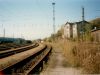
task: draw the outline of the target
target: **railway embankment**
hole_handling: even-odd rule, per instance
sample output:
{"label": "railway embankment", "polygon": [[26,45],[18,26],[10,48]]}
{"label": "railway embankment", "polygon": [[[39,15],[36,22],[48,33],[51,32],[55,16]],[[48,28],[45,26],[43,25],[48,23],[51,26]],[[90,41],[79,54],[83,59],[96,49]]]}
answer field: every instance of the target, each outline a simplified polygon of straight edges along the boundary
{"label": "railway embankment", "polygon": [[46,66],[40,74],[41,75],[70,75],[68,74],[73,75],[80,75],[80,69],[75,68],[70,65],[66,58],[64,54],[63,47],[62,49],[63,45],[62,47],[62,42],[55,42],[57,43],[52,43],[53,50],[52,51],[52,55],[50,56],[50,60],[49,60],[47,65]]}
{"label": "railway embankment", "polygon": [[[51,58],[52,58],[51,61],[50,66],[47,66],[47,68],[44,72],[44,74],[48,75],[47,74],[48,70],[50,74],[51,75],[55,75],[55,74],[59,75],[63,75],[63,74],[62,74],[60,73],[64,73],[64,74],[65,75],[69,73],[71,74],[72,72],[74,75],[89,74],[100,74],[100,58],[99,60],[100,54],[100,43],[96,42],[89,42],[83,41],[85,42],[79,41],[75,41],[63,39],[61,40],[61,39],[54,42],[52,42],[53,47],[54,49],[53,48],[53,53],[51,54],[53,54]],[[65,69],[62,72],[61,68]],[[79,74],[74,74],[74,73],[78,73]],[[61,67],[59,70],[59,66]]]}

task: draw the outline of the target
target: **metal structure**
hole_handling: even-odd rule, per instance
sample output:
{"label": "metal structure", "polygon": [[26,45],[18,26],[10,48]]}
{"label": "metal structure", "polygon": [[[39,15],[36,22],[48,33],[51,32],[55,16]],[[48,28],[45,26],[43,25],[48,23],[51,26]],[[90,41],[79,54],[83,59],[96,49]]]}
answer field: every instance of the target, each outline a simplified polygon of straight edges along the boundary
{"label": "metal structure", "polygon": [[15,75],[17,74],[20,75],[18,74],[22,75],[26,75],[35,74],[36,72],[40,73],[38,72],[42,71],[44,65],[47,61],[51,52],[52,48],[50,45],[40,44],[39,45],[39,46],[33,49],[28,49],[30,48],[25,49],[25,51],[11,55],[8,56],[1,59],[0,62],[0,75],[2,74],[6,74]]}
{"label": "metal structure", "polygon": [[82,7],[82,27],[81,28],[83,29],[81,29],[82,41],[84,37],[84,31],[85,33],[84,29],[85,31],[85,25],[84,21],[85,23],[84,14],[84,7]]}
{"label": "metal structure", "polygon": [[4,29],[4,33],[3,37],[5,37],[5,27]]}
{"label": "metal structure", "polygon": [[53,9],[53,33],[55,33],[55,3],[54,2],[52,3]]}
{"label": "metal structure", "polygon": [[84,7],[82,7],[82,21],[84,21]]}
{"label": "metal structure", "polygon": [[0,59],[8,56],[15,55],[13,54],[23,52],[28,50],[39,46],[40,45],[36,43],[34,44],[28,45],[20,47],[13,49],[6,49],[2,51],[0,51]]}
{"label": "metal structure", "polygon": [[2,37],[6,38],[5,37],[5,28],[3,28],[4,26],[2,23],[3,33]]}

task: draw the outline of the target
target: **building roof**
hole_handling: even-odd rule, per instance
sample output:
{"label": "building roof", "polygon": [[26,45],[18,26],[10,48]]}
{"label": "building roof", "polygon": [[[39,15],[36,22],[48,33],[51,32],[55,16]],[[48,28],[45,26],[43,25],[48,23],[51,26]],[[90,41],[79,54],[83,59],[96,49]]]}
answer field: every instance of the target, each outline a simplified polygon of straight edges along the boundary
{"label": "building roof", "polygon": [[67,21],[65,25],[69,24],[72,25],[75,23],[68,22]]}
{"label": "building roof", "polygon": [[84,22],[86,24],[90,24],[90,23],[84,20],[85,21],[74,22],[77,24],[82,24]]}
{"label": "building roof", "polygon": [[92,32],[99,31],[100,29],[99,27],[99,29],[94,29],[90,31]]}
{"label": "building roof", "polygon": [[69,24],[72,25],[76,24],[80,25],[84,22],[86,24],[90,24],[90,23],[84,20],[85,21],[74,22],[75,23],[68,22],[67,21],[65,25]]}

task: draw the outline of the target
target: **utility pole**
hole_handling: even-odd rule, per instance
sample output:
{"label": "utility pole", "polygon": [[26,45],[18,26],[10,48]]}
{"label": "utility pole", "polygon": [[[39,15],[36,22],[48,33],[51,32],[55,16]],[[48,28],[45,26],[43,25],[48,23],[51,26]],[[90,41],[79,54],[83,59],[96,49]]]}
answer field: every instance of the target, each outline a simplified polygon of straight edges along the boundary
{"label": "utility pole", "polygon": [[4,27],[3,34],[4,32],[3,36],[5,39],[5,29]]}
{"label": "utility pole", "polygon": [[5,39],[5,28],[3,28],[4,27],[2,23],[2,25],[3,31],[3,36]]}
{"label": "utility pole", "polygon": [[55,35],[55,3],[54,2],[52,3],[53,9],[53,32]]}
{"label": "utility pole", "polygon": [[14,32],[12,38],[13,36],[13,41],[14,39]]}
{"label": "utility pole", "polygon": [[82,21],[84,21],[84,7],[82,7]]}
{"label": "utility pole", "polygon": [[82,41],[84,39],[84,35],[85,29],[85,25],[84,20],[85,22],[84,15],[84,7],[82,7],[82,31],[81,29]]}

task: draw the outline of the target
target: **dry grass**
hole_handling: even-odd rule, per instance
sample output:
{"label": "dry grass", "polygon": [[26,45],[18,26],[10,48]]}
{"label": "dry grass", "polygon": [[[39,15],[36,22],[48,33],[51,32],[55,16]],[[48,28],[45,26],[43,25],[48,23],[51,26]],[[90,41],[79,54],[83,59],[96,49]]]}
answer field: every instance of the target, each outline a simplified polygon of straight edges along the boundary
{"label": "dry grass", "polygon": [[[60,50],[62,50],[63,54],[66,57],[66,63],[63,64],[65,66],[77,66],[77,62],[74,56],[73,53],[72,53],[73,51],[72,51],[75,45],[77,44],[76,42],[70,42],[69,40],[61,39],[54,42],[50,44],[53,46],[53,48],[57,49],[58,47]],[[67,63],[67,64],[66,64]]]}
{"label": "dry grass", "polygon": [[92,43],[79,43],[75,48],[74,46],[75,56],[76,57],[78,62],[81,67],[83,67],[83,71],[86,73],[96,74],[94,73],[99,74],[100,74],[100,44]]}
{"label": "dry grass", "polygon": [[93,43],[79,42],[75,42],[67,40],[65,40],[63,45],[64,55],[66,56],[66,60],[73,66],[75,67],[79,67],[83,68],[83,73],[96,74],[100,74],[100,43]]}
{"label": "dry grass", "polygon": [[83,73],[96,74],[100,74],[100,43],[93,43],[79,42],[73,41],[62,39],[63,40],[59,40],[54,43],[51,44],[56,48],[57,48],[61,49],[65,57],[66,57],[67,65],[64,63],[64,66],[67,66],[80,67],[83,69]]}
{"label": "dry grass", "polygon": [[73,53],[73,49],[77,44],[77,42],[72,41],[63,39],[58,41],[57,42],[58,46],[56,47],[60,47],[62,51],[64,56],[66,57],[66,63],[68,63],[63,65],[67,66],[79,66],[77,64],[76,57],[74,57]]}

